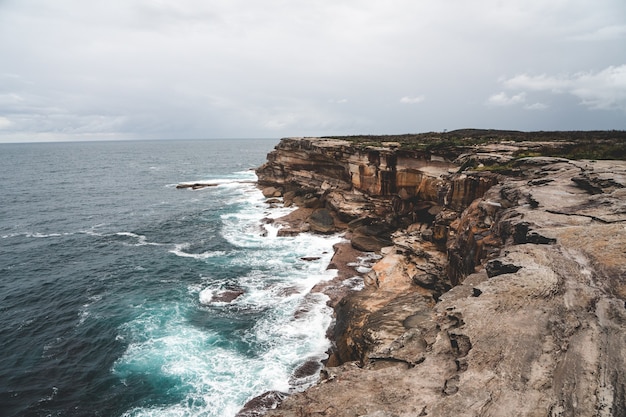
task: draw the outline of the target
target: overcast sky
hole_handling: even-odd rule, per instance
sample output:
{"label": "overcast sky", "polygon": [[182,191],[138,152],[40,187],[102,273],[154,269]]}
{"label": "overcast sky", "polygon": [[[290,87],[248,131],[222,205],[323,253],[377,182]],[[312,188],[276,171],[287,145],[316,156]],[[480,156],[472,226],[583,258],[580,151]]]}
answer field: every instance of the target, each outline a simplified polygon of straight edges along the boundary
{"label": "overcast sky", "polygon": [[626,129],[626,0],[88,0],[0,0],[0,141],[159,138],[203,138],[270,137],[342,134],[391,134],[451,130],[465,127],[534,130]]}

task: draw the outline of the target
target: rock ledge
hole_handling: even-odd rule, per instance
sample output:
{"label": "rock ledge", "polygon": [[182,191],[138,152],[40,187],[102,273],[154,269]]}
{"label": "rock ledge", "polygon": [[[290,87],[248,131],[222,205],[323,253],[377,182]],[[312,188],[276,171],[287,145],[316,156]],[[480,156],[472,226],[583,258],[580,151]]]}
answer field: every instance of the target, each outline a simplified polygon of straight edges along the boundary
{"label": "rock ledge", "polygon": [[[626,162],[613,160],[572,160],[544,155],[546,149],[572,149],[579,137],[559,131],[557,142],[542,134],[539,141],[528,133],[523,141],[495,141],[471,145],[407,150],[401,138],[368,145],[341,138],[284,138],[257,172],[260,186],[271,187],[300,204],[315,201],[312,213],[323,213],[310,221],[345,231],[355,248],[376,250],[381,258],[351,274],[362,279],[363,289],[350,291],[332,299],[337,321],[331,331],[335,346],[315,386],[285,399],[266,416],[500,416],[504,415],[553,416],[626,416]],[[602,132],[603,145],[610,142],[610,132]],[[523,157],[530,150],[539,156]]]}

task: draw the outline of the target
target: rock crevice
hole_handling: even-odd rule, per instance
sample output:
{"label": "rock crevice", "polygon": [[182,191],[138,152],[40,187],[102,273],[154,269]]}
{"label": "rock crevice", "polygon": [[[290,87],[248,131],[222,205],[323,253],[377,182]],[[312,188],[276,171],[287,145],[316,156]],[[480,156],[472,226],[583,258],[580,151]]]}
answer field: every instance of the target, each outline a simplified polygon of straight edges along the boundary
{"label": "rock crevice", "polygon": [[[618,416],[626,414],[626,239],[626,161],[576,161],[545,156],[519,158],[513,156],[528,143],[494,143],[429,151],[404,149],[394,144],[360,147],[351,140],[314,138],[284,138],[257,172],[260,187],[273,187],[282,195],[309,195],[323,212],[310,221],[333,225],[333,230],[345,230],[355,248],[379,252],[381,257],[368,271],[353,272],[363,279],[364,286],[335,302],[334,346],[319,383],[303,393],[291,395],[267,416],[455,415],[464,416],[531,415],[567,416],[582,415]],[[532,143],[533,152],[564,145],[545,141]]]}

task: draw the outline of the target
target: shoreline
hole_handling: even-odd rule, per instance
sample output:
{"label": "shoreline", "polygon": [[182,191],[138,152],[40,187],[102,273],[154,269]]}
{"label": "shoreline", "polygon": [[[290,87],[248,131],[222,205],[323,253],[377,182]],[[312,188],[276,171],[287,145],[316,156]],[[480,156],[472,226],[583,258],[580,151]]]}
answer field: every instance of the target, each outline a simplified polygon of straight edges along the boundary
{"label": "shoreline", "polygon": [[[333,311],[331,324],[326,330],[326,337],[332,345],[326,353],[327,357],[319,361],[308,358],[303,358],[302,364],[295,369],[292,376],[303,377],[316,377],[307,389],[319,383],[320,373],[325,367],[338,365],[336,357],[336,341],[333,335],[336,316],[336,308],[340,301],[350,294],[358,291],[362,288],[357,284],[364,279],[351,264],[358,265],[359,257],[366,257],[372,254],[354,249],[347,237],[349,233],[344,223],[345,229],[335,232],[344,240],[333,245],[333,255],[325,270],[336,270],[335,277],[329,280],[319,282],[310,290],[309,294],[321,293],[329,297],[326,303]],[[288,392],[266,391],[248,400],[234,417],[259,417],[274,409],[289,396]],[[277,236],[296,236],[309,230],[304,225],[314,209],[299,207],[285,215],[271,220],[272,224],[281,225]],[[276,198],[266,198],[266,203],[271,206],[279,203]],[[347,281],[358,277],[355,284],[350,285]]]}
{"label": "shoreline", "polygon": [[[492,138],[457,138],[458,143],[441,139],[390,144],[377,137],[359,145],[354,139],[284,138],[268,156],[268,162],[257,170],[260,184],[276,195],[300,197],[304,206],[318,208],[306,222],[303,210],[294,229],[323,233],[341,229],[351,241],[338,244],[328,267],[337,269],[336,278],[314,288],[330,295],[335,319],[327,337],[335,344],[317,383],[303,392],[296,392],[263,412],[269,417],[295,417],[313,415],[357,416],[478,415],[548,414],[568,415],[575,409],[589,416],[599,409],[609,410],[608,415],[624,415],[626,403],[620,395],[626,363],[626,312],[626,258],[626,162],[589,159],[573,160],[551,154],[584,149],[593,141],[566,132],[550,141],[536,141],[532,133],[518,141],[508,141],[501,131]],[[369,269],[352,270],[359,256],[354,247],[382,254]],[[337,291],[353,274],[363,276],[361,291]],[[350,222],[345,229],[332,226],[335,218]],[[618,138],[607,144],[618,148]]]}
{"label": "shoreline", "polygon": [[[322,281],[315,285],[311,291],[314,293],[323,293],[330,298],[328,305],[334,308],[341,299],[349,293],[355,290],[348,285],[341,285],[347,280],[362,275],[351,264],[358,264],[358,257],[365,257],[372,252],[361,251],[353,247],[349,240],[350,236],[350,232],[345,224],[339,223],[335,220],[338,230],[332,234],[338,234],[344,241],[333,245],[334,254],[326,268],[328,270],[333,269],[337,271],[336,275],[333,279],[326,281]],[[294,211],[278,218],[272,220],[274,224],[282,226],[278,232],[278,236],[297,236],[298,234],[310,231],[307,226],[307,220],[315,210],[310,208],[298,207]],[[268,204],[276,204],[274,201]]]}

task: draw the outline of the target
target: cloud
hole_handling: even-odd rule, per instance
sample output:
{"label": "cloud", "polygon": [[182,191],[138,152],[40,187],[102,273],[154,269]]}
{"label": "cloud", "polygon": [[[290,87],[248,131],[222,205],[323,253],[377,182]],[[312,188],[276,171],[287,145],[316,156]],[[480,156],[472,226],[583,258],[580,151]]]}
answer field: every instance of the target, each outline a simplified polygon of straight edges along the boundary
{"label": "cloud", "polygon": [[488,105],[501,107],[506,106],[511,106],[517,104],[524,103],[526,99],[526,93],[520,93],[516,95],[510,96],[504,92],[500,92],[491,96],[486,100]]}
{"label": "cloud", "polygon": [[626,112],[626,64],[619,66],[610,66],[600,71],[579,72],[571,74],[565,74],[553,76],[544,74],[534,76],[526,74],[521,74],[501,82],[506,88],[514,90],[530,90],[572,95],[580,99],[580,104],[592,109],[612,110],[617,108]]}
{"label": "cloud", "polygon": [[515,90],[520,90],[524,89],[538,91],[550,91],[558,93],[564,91],[568,86],[569,80],[563,77],[559,77],[549,76],[545,74],[534,76],[526,74],[519,74],[507,80],[502,80],[502,83],[505,88]]}
{"label": "cloud", "polygon": [[524,109],[529,110],[536,110],[540,111],[549,108],[549,107],[547,104],[538,102],[536,103],[535,103],[527,105],[524,106]]}
{"label": "cloud", "polygon": [[591,32],[575,35],[571,37],[571,40],[584,41],[597,41],[618,40],[626,38],[626,25],[613,25],[609,26],[601,27],[596,29]]}
{"label": "cloud", "polygon": [[420,96],[411,97],[409,96],[405,96],[400,99],[400,103],[405,104],[416,104],[424,101],[425,100],[425,96],[424,95],[420,95]]}
{"label": "cloud", "polygon": [[[322,0],[297,2],[233,0],[113,0],[89,3],[83,0],[27,1],[0,1],[0,116],[11,121],[0,130],[0,142],[46,134],[71,140],[82,135],[124,138],[261,137],[284,135],[387,133],[461,128],[469,126],[513,128],[522,130],[584,128],[626,129],[626,120],[620,112],[587,112],[588,108],[624,108],[622,78],[626,56],[620,43],[626,37],[623,0],[474,0],[430,1]],[[539,110],[556,94],[560,96],[559,106],[550,106],[551,119],[541,119],[528,112],[485,112],[480,101],[497,108]]]}
{"label": "cloud", "polygon": [[5,129],[10,127],[13,123],[8,118],[0,116],[0,129]]}

